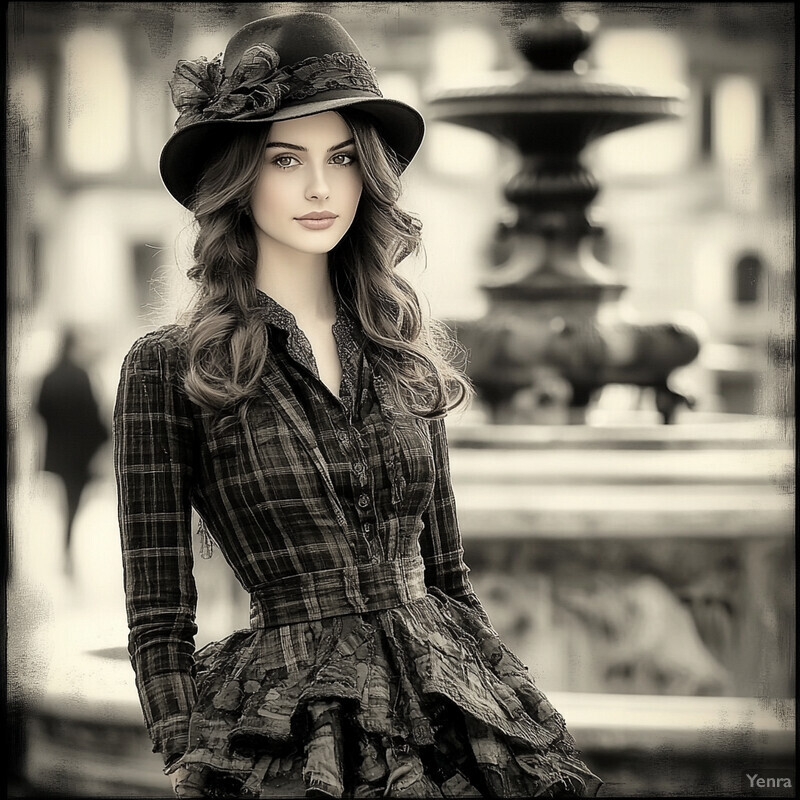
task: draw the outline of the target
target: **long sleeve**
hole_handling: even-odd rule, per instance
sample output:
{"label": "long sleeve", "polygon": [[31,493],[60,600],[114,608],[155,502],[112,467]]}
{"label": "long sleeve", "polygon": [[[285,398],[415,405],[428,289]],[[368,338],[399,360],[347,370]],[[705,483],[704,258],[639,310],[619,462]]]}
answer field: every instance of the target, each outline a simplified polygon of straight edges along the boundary
{"label": "long sleeve", "polygon": [[463,559],[464,554],[451,478],[447,438],[444,419],[431,420],[430,428],[436,475],[433,497],[430,506],[423,516],[424,527],[420,536],[420,547],[425,565],[425,585],[438,588],[447,595],[468,605],[479,614],[489,628],[494,630],[488,617],[469,580],[469,569]]}
{"label": "long sleeve", "polygon": [[192,421],[187,409],[188,402],[176,383],[172,345],[156,332],[136,340],[123,362],[113,417],[114,458],[129,635],[128,646],[147,729],[153,741],[153,752],[161,752],[165,758],[185,750],[188,743],[188,719],[197,695],[193,676],[196,599],[191,533]]}

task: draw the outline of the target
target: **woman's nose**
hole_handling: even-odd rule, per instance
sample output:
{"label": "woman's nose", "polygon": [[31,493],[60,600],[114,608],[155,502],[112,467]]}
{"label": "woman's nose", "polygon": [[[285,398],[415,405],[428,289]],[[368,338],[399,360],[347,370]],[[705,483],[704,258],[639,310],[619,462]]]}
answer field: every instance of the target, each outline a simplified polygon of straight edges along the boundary
{"label": "woman's nose", "polygon": [[309,179],[306,191],[306,195],[307,199],[328,199],[330,192],[329,185],[323,167],[315,167],[310,170],[309,175]]}

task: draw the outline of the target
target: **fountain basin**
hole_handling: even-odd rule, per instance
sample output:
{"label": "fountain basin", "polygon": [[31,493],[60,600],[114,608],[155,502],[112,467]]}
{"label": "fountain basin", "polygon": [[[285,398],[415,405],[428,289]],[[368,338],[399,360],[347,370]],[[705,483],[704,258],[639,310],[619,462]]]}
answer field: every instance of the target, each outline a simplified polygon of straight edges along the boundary
{"label": "fountain basin", "polygon": [[575,75],[572,71],[561,74],[536,73],[513,85],[484,86],[469,88],[449,88],[438,91],[429,100],[432,118],[481,131],[519,147],[522,152],[576,152],[594,140],[613,132],[649,122],[680,116],[685,113],[685,93],[677,88],[674,93],[655,94],[647,90]]}

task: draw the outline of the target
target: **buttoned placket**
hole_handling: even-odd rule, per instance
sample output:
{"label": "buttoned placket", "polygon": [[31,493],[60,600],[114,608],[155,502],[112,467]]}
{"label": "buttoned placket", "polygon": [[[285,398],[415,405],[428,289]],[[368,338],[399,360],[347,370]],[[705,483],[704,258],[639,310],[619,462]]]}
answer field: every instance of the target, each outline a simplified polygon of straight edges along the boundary
{"label": "buttoned placket", "polygon": [[[321,380],[311,345],[302,329],[297,325],[294,316],[266,294],[260,293],[261,302],[276,319],[280,327],[287,335],[287,349],[293,360],[315,378],[317,390],[335,401],[331,410],[331,404],[326,402],[325,406],[335,417],[333,421],[337,439],[345,459],[353,465],[352,474],[357,482],[355,507],[359,522],[355,540],[366,552],[366,561],[379,562],[375,548],[380,546],[374,535],[376,529],[374,507],[374,493],[366,465],[367,461],[360,440],[361,436],[355,423],[356,416],[355,398],[359,396],[359,387],[353,385],[349,369],[350,357],[344,342],[342,328],[344,319],[338,306],[333,331],[338,353],[343,369],[339,396],[335,395]],[[360,367],[354,371],[357,376],[361,372]]]}
{"label": "buttoned placket", "polygon": [[[354,490],[357,494],[355,507],[359,522],[359,541],[364,543],[369,561],[375,562],[379,560],[377,551],[380,547],[380,542],[373,537],[375,512],[374,505],[374,487],[367,467],[368,459],[365,453],[361,435],[359,429],[361,404],[357,401],[363,391],[363,378],[361,358],[352,373],[348,369],[343,370],[343,386],[341,394],[349,409],[345,422],[344,436],[339,439],[344,453],[352,466],[351,478]],[[333,331],[342,364],[349,366],[345,343],[342,338],[343,334],[340,325],[334,325]]]}
{"label": "buttoned placket", "polygon": [[354,443],[351,477],[356,498],[356,513],[359,521],[360,533],[370,552],[370,559],[374,562],[378,560],[378,550],[382,549],[380,542],[375,536],[376,532],[374,498],[375,494],[373,480],[367,469],[367,456],[364,452],[360,433],[354,425],[352,438]]}
{"label": "buttoned placket", "polygon": [[358,539],[365,547],[368,560],[374,562],[378,560],[375,550],[376,543],[372,536],[374,512],[372,499],[374,492],[366,466],[367,458],[363,451],[361,436],[356,423],[356,413],[351,413],[348,417],[342,414],[335,425],[336,435],[345,461],[352,465],[351,476],[356,501],[355,508],[359,523]]}

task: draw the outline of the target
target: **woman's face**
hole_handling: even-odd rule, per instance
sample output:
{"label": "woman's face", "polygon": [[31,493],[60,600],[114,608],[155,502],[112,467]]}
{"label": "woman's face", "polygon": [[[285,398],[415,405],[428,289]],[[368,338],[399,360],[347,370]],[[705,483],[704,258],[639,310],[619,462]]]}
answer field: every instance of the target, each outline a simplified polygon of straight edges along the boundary
{"label": "woman's face", "polygon": [[276,122],[271,127],[265,150],[262,168],[251,199],[251,209],[260,250],[286,248],[308,254],[329,253],[347,232],[355,216],[363,185],[360,168],[356,160],[352,131],[336,112],[325,112],[304,118]]}

